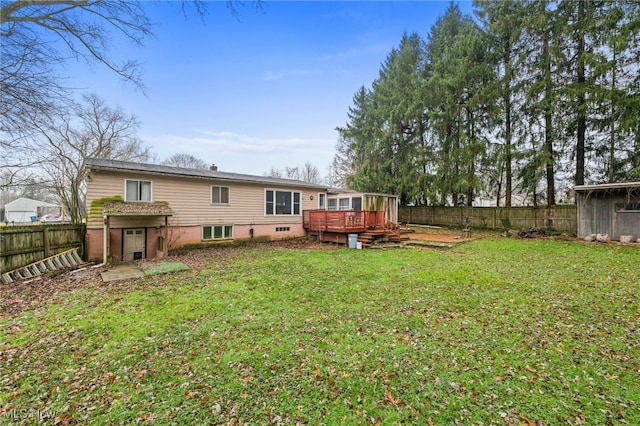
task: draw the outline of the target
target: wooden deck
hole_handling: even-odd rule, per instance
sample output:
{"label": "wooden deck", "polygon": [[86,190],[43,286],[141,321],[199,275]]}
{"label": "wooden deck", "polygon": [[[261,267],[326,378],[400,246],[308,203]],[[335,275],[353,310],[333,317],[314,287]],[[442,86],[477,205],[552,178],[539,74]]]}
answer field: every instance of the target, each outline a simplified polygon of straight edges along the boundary
{"label": "wooden deck", "polygon": [[348,240],[348,234],[358,234],[358,241],[362,243],[363,247],[367,247],[376,241],[400,241],[399,225],[385,220],[385,211],[364,211],[348,210],[340,211],[318,210],[305,210],[303,214],[303,225],[308,234],[316,237],[321,241],[333,242],[346,244]]}

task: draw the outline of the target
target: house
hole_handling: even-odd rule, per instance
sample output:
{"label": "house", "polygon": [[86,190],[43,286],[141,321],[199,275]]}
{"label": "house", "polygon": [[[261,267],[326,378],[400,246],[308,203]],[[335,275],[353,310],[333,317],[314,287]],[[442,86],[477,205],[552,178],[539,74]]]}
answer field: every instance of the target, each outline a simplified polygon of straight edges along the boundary
{"label": "house", "polygon": [[346,208],[348,199],[349,207],[361,207],[370,199],[355,192],[345,191],[341,194],[327,186],[295,180],[222,172],[212,167],[212,171],[148,164],[91,158],[88,162],[87,189],[87,222],[88,258],[118,263],[144,258],[161,257],[170,249],[192,244],[199,245],[227,241],[258,238],[279,239],[302,236],[307,233],[303,223],[303,211],[324,210],[334,205]]}
{"label": "house", "polygon": [[617,183],[594,185],[583,185],[575,187],[578,225],[577,233],[579,238],[583,238],[591,234],[607,234],[614,240],[620,240],[620,236],[631,236],[633,241],[640,239],[640,182],[630,182],[626,183]]}
{"label": "house", "polygon": [[54,204],[32,199],[21,197],[5,205],[5,222],[21,223],[34,222],[41,216],[54,211],[60,212],[60,206]]}

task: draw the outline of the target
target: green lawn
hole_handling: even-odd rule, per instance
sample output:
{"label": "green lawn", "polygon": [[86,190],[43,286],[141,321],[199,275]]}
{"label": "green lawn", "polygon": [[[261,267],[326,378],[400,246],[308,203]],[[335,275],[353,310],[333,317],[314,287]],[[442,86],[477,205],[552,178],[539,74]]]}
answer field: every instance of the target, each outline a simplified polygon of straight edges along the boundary
{"label": "green lawn", "polygon": [[558,425],[640,424],[640,312],[638,306],[640,250],[636,247],[544,240],[487,239],[464,244],[447,251],[426,249],[338,250],[275,249],[265,244],[230,249],[224,263],[212,259],[206,268],[144,278],[144,284],[126,292],[90,290],[70,292],[64,303],[0,319],[0,424],[23,413],[23,421],[37,423],[36,413],[52,423],[122,424],[143,421],[159,424],[397,424]]}

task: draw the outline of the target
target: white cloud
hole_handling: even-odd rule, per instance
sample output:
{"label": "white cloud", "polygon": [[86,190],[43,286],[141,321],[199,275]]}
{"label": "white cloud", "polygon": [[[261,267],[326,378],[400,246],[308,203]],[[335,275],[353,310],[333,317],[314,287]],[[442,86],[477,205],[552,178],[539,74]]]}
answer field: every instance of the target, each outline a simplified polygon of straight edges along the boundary
{"label": "white cloud", "polygon": [[174,135],[164,135],[159,138],[153,138],[166,149],[175,149],[176,151],[192,153],[207,152],[215,150],[238,154],[265,153],[272,153],[286,155],[311,154],[333,152],[335,140],[304,138],[263,138],[226,131],[214,131],[194,129],[194,136],[189,137]]}
{"label": "white cloud", "polygon": [[301,166],[308,162],[320,168],[323,173],[333,159],[334,153],[335,140],[318,138],[279,138],[259,137],[226,131],[193,130],[187,136],[174,134],[167,134],[144,138],[153,141],[152,148],[158,153],[160,158],[165,158],[177,152],[188,153],[213,164],[217,164],[221,171],[261,175],[273,168],[280,169],[291,167]]}

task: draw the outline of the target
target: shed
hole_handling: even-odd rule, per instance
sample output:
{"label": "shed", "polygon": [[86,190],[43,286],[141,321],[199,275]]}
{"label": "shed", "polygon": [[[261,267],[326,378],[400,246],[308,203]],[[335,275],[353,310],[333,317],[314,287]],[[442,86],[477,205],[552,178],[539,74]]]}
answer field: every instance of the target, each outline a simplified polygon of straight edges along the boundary
{"label": "shed", "polygon": [[46,208],[55,208],[58,212],[60,208],[58,205],[37,200],[21,197],[5,205],[5,220],[8,222],[20,223],[31,222],[31,217],[39,217],[44,214]]}
{"label": "shed", "polygon": [[609,234],[612,240],[620,240],[620,236],[631,236],[633,241],[640,239],[640,182],[626,182],[595,185],[583,185],[575,187],[577,206],[578,227],[577,231],[578,237],[583,238],[591,234]]}

